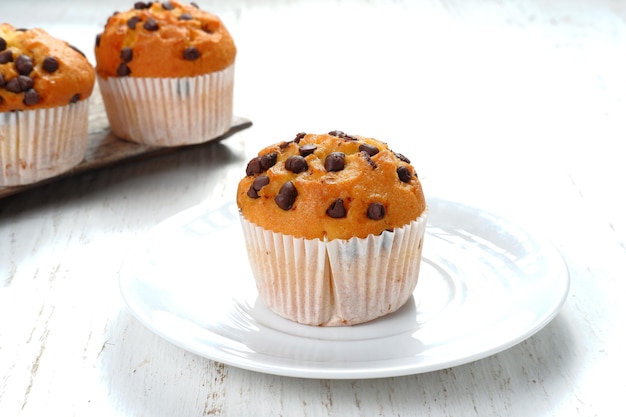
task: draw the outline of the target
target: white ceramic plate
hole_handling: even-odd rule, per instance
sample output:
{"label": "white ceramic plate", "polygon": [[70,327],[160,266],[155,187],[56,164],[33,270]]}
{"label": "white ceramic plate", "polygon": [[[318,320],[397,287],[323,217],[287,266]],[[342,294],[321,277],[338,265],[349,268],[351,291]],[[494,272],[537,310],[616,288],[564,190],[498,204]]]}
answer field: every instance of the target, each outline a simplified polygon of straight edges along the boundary
{"label": "white ceramic plate", "polygon": [[142,247],[129,256],[120,273],[121,292],[132,313],[145,325],[160,336],[184,349],[214,360],[250,370],[279,375],[315,378],[367,378],[397,376],[437,370],[477,360],[509,348],[534,334],[553,319],[566,299],[569,287],[569,276],[561,256],[550,244],[487,212],[441,199],[429,199],[429,218],[418,285],[411,300],[397,312],[372,322],[351,327],[325,328],[300,325],[274,315],[259,302],[253,278],[249,269],[236,206],[231,202],[216,206],[201,205],[175,215],[152,230]]}

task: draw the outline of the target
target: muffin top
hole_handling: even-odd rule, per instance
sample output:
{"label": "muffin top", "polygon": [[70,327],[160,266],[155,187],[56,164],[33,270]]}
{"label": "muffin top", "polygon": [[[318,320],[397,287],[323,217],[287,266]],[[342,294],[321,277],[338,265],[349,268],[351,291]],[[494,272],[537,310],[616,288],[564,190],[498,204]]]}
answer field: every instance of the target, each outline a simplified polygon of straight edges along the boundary
{"label": "muffin top", "polygon": [[242,215],[249,221],[271,231],[308,239],[348,239],[354,237],[362,238],[406,225],[420,216],[426,208],[422,187],[415,170],[405,156],[394,152],[383,142],[372,138],[348,135],[340,131],[333,131],[326,134],[299,134],[291,141],[278,143],[267,147],[248,163],[245,176],[239,183],[237,194],[237,203]]}
{"label": "muffin top", "polygon": [[63,106],[90,97],[94,86],[95,74],[92,66],[81,52],[64,41],[55,38],[41,29],[18,29],[4,22],[0,27],[0,112]]}
{"label": "muffin top", "polygon": [[146,77],[176,77],[195,76],[223,70],[234,63],[236,50],[232,37],[217,16],[201,10],[194,4],[189,5],[173,1],[163,2],[136,2],[133,9],[123,12],[116,12],[108,19],[103,32],[97,36],[95,49],[96,71],[102,78],[123,76]]}

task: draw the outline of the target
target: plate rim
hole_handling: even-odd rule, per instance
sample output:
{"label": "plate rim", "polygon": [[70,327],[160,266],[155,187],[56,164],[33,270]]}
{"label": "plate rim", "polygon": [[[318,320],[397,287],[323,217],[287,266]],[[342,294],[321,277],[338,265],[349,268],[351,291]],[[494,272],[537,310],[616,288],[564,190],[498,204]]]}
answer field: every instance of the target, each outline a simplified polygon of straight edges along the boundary
{"label": "plate rim", "polygon": [[[473,206],[438,197],[433,197],[429,200],[440,200],[491,216],[507,224],[515,227],[540,244],[543,256],[553,261],[553,272],[560,277],[562,289],[559,298],[552,300],[552,304],[535,324],[526,330],[494,346],[471,354],[421,366],[414,361],[413,367],[398,363],[398,359],[378,360],[372,362],[380,364],[375,367],[338,367],[336,362],[330,362],[325,366],[326,362],[299,360],[299,365],[291,364],[259,362],[248,357],[228,355],[215,348],[216,343],[198,348],[195,344],[186,343],[163,331],[146,317],[145,313],[136,307],[134,301],[129,297],[124,283],[128,281],[128,274],[123,273],[133,264],[133,255],[137,249],[133,250],[125,257],[118,274],[118,286],[125,304],[135,318],[143,325],[161,338],[182,349],[208,359],[246,370],[279,376],[320,379],[365,379],[404,376],[441,370],[470,363],[496,354],[511,348],[539,332],[559,314],[569,295],[571,279],[567,265],[561,253],[550,240],[536,233],[532,233],[503,217],[486,210]],[[179,218],[198,213],[207,213],[235,202],[231,199],[221,199],[217,201],[206,201],[177,213],[161,221],[139,240],[147,244],[152,234]],[[205,329],[217,339],[231,339]],[[348,364],[365,364],[372,361],[356,361]],[[145,249],[143,245],[134,245],[135,248]],[[404,362],[409,357],[403,357]]]}

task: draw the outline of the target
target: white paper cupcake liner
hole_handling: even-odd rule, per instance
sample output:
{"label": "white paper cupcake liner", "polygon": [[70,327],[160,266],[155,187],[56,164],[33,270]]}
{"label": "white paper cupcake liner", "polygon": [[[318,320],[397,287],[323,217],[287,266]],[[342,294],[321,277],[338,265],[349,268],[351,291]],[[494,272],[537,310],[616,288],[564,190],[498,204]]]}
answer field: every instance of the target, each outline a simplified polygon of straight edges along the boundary
{"label": "white paper cupcake liner", "polygon": [[83,160],[86,153],[88,134],[89,100],[82,100],[65,106],[50,108],[0,113],[0,160],[2,164],[0,172],[0,186],[14,186],[30,184],[61,174],[71,169]]}
{"label": "white paper cupcake liner", "polygon": [[252,272],[255,278],[260,298],[270,310],[281,316],[302,324],[326,326],[352,325],[369,321],[394,312],[408,301],[416,286],[419,272],[427,215],[426,211],[420,217],[406,226],[363,238],[324,240],[298,238],[266,230],[240,216]]}
{"label": "white paper cupcake liner", "polygon": [[234,64],[222,71],[193,77],[169,78],[119,77],[97,78],[108,118],[113,133],[120,138],[148,145],[169,147],[202,143],[222,135],[230,129],[233,111],[234,73]]}

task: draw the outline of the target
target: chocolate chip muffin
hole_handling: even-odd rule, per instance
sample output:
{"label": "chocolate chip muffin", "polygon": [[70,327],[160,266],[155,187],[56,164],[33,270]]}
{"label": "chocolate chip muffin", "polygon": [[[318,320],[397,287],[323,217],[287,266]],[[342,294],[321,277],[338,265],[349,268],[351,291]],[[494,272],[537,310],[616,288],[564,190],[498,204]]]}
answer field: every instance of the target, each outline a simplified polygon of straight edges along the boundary
{"label": "chocolate chip muffin", "polygon": [[332,131],[327,134],[298,134],[295,139],[268,146],[247,164],[246,175],[238,184],[237,199],[250,263],[261,299],[269,309],[284,317],[303,324],[331,326],[363,323],[396,311],[411,297],[417,283],[427,214],[426,203],[419,178],[408,158],[391,150],[387,144],[372,138]]}
{"label": "chocolate chip muffin", "polygon": [[0,24],[0,129],[0,186],[11,186],[29,184],[57,175],[75,166],[84,158],[87,144],[89,100],[95,83],[95,70],[82,53],[65,41],[54,38],[41,29],[18,29],[9,24]]}
{"label": "chocolate chip muffin", "polygon": [[120,138],[154,146],[178,146],[205,142],[221,135],[231,128],[234,80],[235,45],[231,36],[218,16],[201,10],[194,4],[185,4],[174,1],[159,2],[136,2],[133,8],[124,12],[115,12],[108,20],[103,31],[96,37],[95,50],[97,78],[113,133]]}

